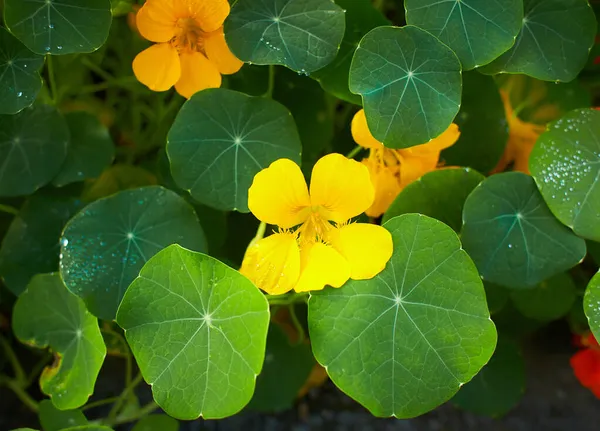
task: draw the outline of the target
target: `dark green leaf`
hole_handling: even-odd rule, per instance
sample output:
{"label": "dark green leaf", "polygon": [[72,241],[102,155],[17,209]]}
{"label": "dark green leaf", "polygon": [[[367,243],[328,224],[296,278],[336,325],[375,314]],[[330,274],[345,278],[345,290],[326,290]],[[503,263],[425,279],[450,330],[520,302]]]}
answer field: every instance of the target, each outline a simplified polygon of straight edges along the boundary
{"label": "dark green leaf", "polygon": [[590,328],[596,339],[600,339],[600,271],[591,280],[586,290],[584,298],[584,311],[586,316],[587,316]]}
{"label": "dark green leaf", "polygon": [[484,282],[484,286],[485,290],[488,307],[489,311],[493,315],[498,312],[501,311],[508,302],[509,298],[509,290],[501,286],[488,282]]}
{"label": "dark green leaf", "polygon": [[136,424],[131,431],[179,431],[179,422],[175,419],[163,414],[156,414],[154,415],[150,415],[143,418],[138,422]]}
{"label": "dark green leaf", "polygon": [[121,165],[117,164],[112,166],[103,172],[98,179],[89,184],[84,190],[82,194],[82,199],[89,202],[105,197],[124,190],[157,184],[157,179],[152,173],[141,167],[133,165]]}
{"label": "dark green leaf", "polygon": [[548,126],[548,130],[539,137],[530,157],[530,166],[531,172],[549,208],[560,221],[571,228],[577,235],[600,242],[600,224],[598,220],[600,213],[600,111],[589,109],[579,109],[571,112]]}
{"label": "dark green leaf", "polygon": [[571,277],[567,273],[562,273],[543,281],[538,285],[533,288],[520,290],[511,292],[511,298],[516,308],[525,316],[532,319],[543,321],[550,321],[558,319],[566,315],[570,310],[577,296],[576,287]]}
{"label": "dark green leaf", "polygon": [[335,58],[344,34],[345,26],[344,11],[331,0],[246,0],[237,2],[232,8],[230,15],[225,24],[225,34],[228,46],[237,57],[243,61],[262,65],[271,64],[284,65],[297,72],[307,74],[326,66]]}
{"label": "dark green leaf", "polygon": [[390,206],[382,218],[385,222],[396,216],[409,213],[420,213],[438,219],[451,227],[459,233],[462,225],[462,213],[465,200],[471,192],[484,178],[480,173],[468,168],[460,168],[456,169],[443,169],[427,173],[423,176],[406,187],[402,191]]}
{"label": "dark green leaf", "polygon": [[586,242],[588,251],[597,266],[600,266],[600,243],[596,242],[588,241]]}
{"label": "dark green leaf", "polygon": [[487,66],[483,67],[482,71],[492,74],[501,73],[522,73],[538,79],[550,81],[572,81],[585,65],[590,50],[593,44],[597,26],[594,13],[587,0],[524,0],[525,11],[521,30],[513,47],[507,52]]}
{"label": "dark green leaf", "polygon": [[582,260],[586,253],[585,241],[577,237],[568,229],[558,222],[547,207],[538,191],[532,178],[519,172],[510,172],[491,176],[478,185],[467,199],[464,207],[463,220],[462,241],[465,249],[474,260],[483,279],[511,288],[519,288],[533,286],[550,277],[574,266]]}
{"label": "dark green leaf", "polygon": [[0,115],[0,196],[16,196],[30,194],[50,182],[58,172],[65,158],[69,139],[69,131],[64,119],[54,107],[42,105],[26,109],[15,115]]}
{"label": "dark green leaf", "polygon": [[152,186],[120,192],[90,204],[70,220],[63,232],[60,265],[61,274],[69,290],[83,298],[89,310],[95,315],[106,320],[113,319],[127,286],[132,282],[148,259],[168,245],[175,243],[200,251],[206,251],[206,240],[193,208],[182,198],[175,193],[158,186]]}
{"label": "dark green leaf", "polygon": [[193,198],[199,202],[220,210],[236,210],[247,212],[248,191],[255,174],[279,158],[288,158],[300,164],[301,143],[291,114],[279,103],[265,98],[255,97],[224,89],[210,89],[195,94],[181,109],[169,133],[167,147],[167,152],[171,165],[171,171],[178,186],[190,192]]}
{"label": "dark green leaf", "polygon": [[0,28],[0,114],[14,114],[31,105],[35,99],[42,86],[42,79],[38,73],[44,62],[43,57],[33,53],[28,49],[16,38],[3,28]]}
{"label": "dark green leaf", "polygon": [[88,422],[84,414],[79,410],[58,410],[50,400],[42,400],[39,405],[39,420],[42,427],[43,431],[60,431],[70,427],[78,426],[87,424]]}
{"label": "dark green leaf", "polygon": [[510,301],[500,310],[492,315],[494,321],[499,333],[505,336],[513,338],[521,338],[529,336],[547,324],[547,322],[531,319],[524,316],[513,305]]}
{"label": "dark green leaf", "polygon": [[41,391],[50,396],[55,407],[61,410],[74,409],[84,405],[93,391],[96,380],[106,354],[106,350],[96,318],[89,313],[81,300],[66,289],[58,273],[35,276],[15,304],[12,323],[15,334],[21,342],[40,348],[50,347],[57,356],[54,364],[43,371],[40,380]]}
{"label": "dark green leaf", "polygon": [[128,289],[118,312],[117,321],[122,326],[144,378],[152,387],[154,399],[169,415],[181,419],[194,419],[200,416],[207,419],[221,418],[235,414],[247,404],[253,393],[256,378],[263,365],[269,317],[268,304],[264,296],[248,279],[214,258],[187,250],[177,245],[172,245],[151,258]]}
{"label": "dark green leaf", "polygon": [[309,303],[309,329],[313,351],[318,362],[324,366],[335,384],[377,416],[413,417],[425,413],[451,398],[463,384],[471,379],[491,357],[496,343],[496,332],[488,313],[483,286],[475,266],[461,246],[456,234],[443,223],[422,215],[408,214],[391,219],[384,225],[393,235],[394,253],[385,270],[371,280],[350,281],[338,289],[327,289],[312,294]]}
{"label": "dark green leaf", "polygon": [[371,31],[361,40],[352,60],[349,79],[350,92],[361,95],[369,127],[374,137],[388,147],[395,148],[405,148],[425,143],[438,136],[448,128],[459,110],[461,94],[461,68],[459,60],[451,50],[432,35],[414,26],[400,27],[380,27]]}
{"label": "dark green leaf", "polygon": [[110,0],[4,0],[4,16],[6,25],[10,31],[26,45],[32,51],[39,54],[63,54],[92,52],[99,48],[107,39],[112,20]]}

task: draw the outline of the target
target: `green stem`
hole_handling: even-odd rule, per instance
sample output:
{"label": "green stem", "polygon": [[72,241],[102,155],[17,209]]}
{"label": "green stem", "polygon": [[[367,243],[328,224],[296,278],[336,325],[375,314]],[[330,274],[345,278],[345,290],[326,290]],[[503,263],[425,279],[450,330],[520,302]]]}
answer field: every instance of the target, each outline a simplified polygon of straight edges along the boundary
{"label": "green stem", "polygon": [[52,101],[54,104],[58,104],[59,100],[57,87],[53,64],[52,55],[47,55],[46,58],[47,69],[50,87],[52,95]]}
{"label": "green stem", "polygon": [[0,344],[1,344],[6,356],[11,364],[14,372],[16,382],[20,384],[25,384],[27,380],[26,375],[16,355],[9,342],[0,334]]}
{"label": "green stem", "polygon": [[275,70],[276,70],[274,65],[270,65],[269,68],[268,88],[263,97],[270,98],[272,98],[274,89],[275,79]]}
{"label": "green stem", "polygon": [[95,64],[86,57],[82,57],[81,61],[83,65],[90,69],[92,71],[99,76],[105,81],[114,81],[116,78],[111,75]]}
{"label": "green stem", "polygon": [[52,355],[46,352],[43,356],[38,362],[32,369],[30,373],[24,386],[26,388],[30,387],[38,376],[39,376],[42,370],[52,357]]}
{"label": "green stem", "polygon": [[135,421],[142,418],[146,416],[154,411],[160,407],[153,401],[140,408],[134,415],[116,418],[114,422],[110,425],[113,426],[119,425],[121,424]]}
{"label": "green stem", "polygon": [[305,338],[305,333],[304,329],[302,325],[299,321],[297,315],[296,316],[295,304],[290,304],[289,307],[290,316],[295,327],[298,332],[298,337],[297,344],[300,344],[304,342]]}
{"label": "green stem", "polygon": [[120,399],[120,396],[115,396],[117,397],[113,397],[100,400],[93,402],[90,403],[82,407],[81,408],[82,411],[95,408],[101,406],[108,404],[112,404]]}
{"label": "green stem", "polygon": [[8,205],[0,204],[0,212],[2,212],[14,215],[18,215],[19,211],[19,210],[13,207]]}
{"label": "green stem", "polygon": [[348,153],[346,157],[350,159],[354,158],[357,155],[363,150],[363,147],[357,145],[353,150]]}
{"label": "green stem", "polygon": [[118,414],[124,402],[128,397],[130,393],[132,393],[136,386],[141,382],[143,378],[140,372],[133,381],[127,386],[125,388],[119,397],[119,398],[115,403],[108,416],[107,420],[109,426],[115,423]]}
{"label": "green stem", "polygon": [[136,76],[128,76],[126,77],[116,78],[109,80],[96,84],[86,86],[79,88],[75,88],[72,90],[78,94],[88,94],[103,91],[108,89],[112,87],[121,87],[126,89],[130,89],[128,84],[133,84],[137,82]]}
{"label": "green stem", "polygon": [[257,230],[257,232],[255,236],[250,242],[248,246],[249,249],[251,247],[263,238],[265,233],[267,224],[265,222],[261,222]]}
{"label": "green stem", "polygon": [[266,295],[268,301],[270,306],[277,305],[288,305],[296,303],[307,302],[309,294],[306,291],[301,293],[293,293],[285,295]]}
{"label": "green stem", "polygon": [[6,385],[20,400],[24,404],[31,410],[35,413],[37,413],[39,409],[38,403],[27,393],[19,383],[14,380],[10,379],[1,379],[0,384]]}

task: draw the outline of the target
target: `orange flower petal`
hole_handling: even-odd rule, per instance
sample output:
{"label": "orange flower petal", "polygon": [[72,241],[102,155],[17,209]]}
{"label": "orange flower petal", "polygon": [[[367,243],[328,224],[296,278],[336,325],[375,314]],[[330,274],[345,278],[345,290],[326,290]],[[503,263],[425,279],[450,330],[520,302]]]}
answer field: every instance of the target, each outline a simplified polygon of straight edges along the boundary
{"label": "orange flower petal", "polygon": [[154,91],[165,91],[170,89],[180,78],[182,71],[180,60],[177,50],[168,43],[160,43],[152,46],[143,51],[136,56],[133,62],[133,70],[135,75],[139,81]]}
{"label": "orange flower petal", "polygon": [[199,91],[209,88],[219,88],[221,85],[221,76],[215,64],[209,60],[202,54],[198,52],[193,52],[189,53],[180,53],[181,69],[181,76],[175,85],[177,91],[180,95],[189,99],[194,94]]}
{"label": "orange flower petal", "polygon": [[174,12],[173,4],[173,0],[148,0],[138,12],[136,18],[137,28],[141,35],[148,40],[155,42],[167,42],[175,36],[177,28],[177,17]]}
{"label": "orange flower petal", "polygon": [[244,63],[232,54],[225,40],[223,29],[219,27],[219,29],[206,35],[204,41],[204,48],[207,56],[217,67],[222,74],[232,74],[238,72]]}
{"label": "orange flower petal", "polygon": [[376,140],[371,133],[368,126],[364,109],[362,109],[356,113],[352,121],[351,126],[351,131],[353,138],[357,144],[365,148],[372,149],[380,149],[384,147],[382,143]]}
{"label": "orange flower petal", "polygon": [[302,269],[298,282],[294,288],[295,292],[303,292],[317,290],[322,290],[326,285],[330,285],[334,287],[340,287],[350,278],[350,265],[342,255],[332,247],[326,245],[322,243],[316,243],[301,250],[301,265]]}
{"label": "orange flower petal", "polygon": [[230,10],[230,6],[228,0],[174,0],[175,11],[178,15],[193,18],[198,26],[205,32],[211,32],[216,30],[223,25],[224,21],[229,14]]}
{"label": "orange flower petal", "polygon": [[577,378],[584,387],[589,388],[600,386],[600,352],[592,349],[584,349],[571,356],[570,363]]}

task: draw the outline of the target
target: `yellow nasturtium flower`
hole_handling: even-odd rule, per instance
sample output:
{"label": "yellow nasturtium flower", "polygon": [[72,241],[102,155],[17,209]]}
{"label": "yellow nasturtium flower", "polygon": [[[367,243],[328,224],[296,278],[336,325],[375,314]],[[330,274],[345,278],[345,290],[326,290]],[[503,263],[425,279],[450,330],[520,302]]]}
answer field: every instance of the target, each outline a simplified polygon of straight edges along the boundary
{"label": "yellow nasturtium flower", "polygon": [[223,23],[230,11],[229,1],[225,0],[147,0],[137,14],[136,22],[138,30],[143,37],[156,43],[136,56],[133,63],[133,70],[138,80],[154,91],[167,91],[174,85],[178,93],[187,98],[197,92],[207,88],[219,88],[221,84],[221,74],[234,74],[244,64],[232,54],[226,43],[223,32]]}
{"label": "yellow nasturtium flower", "polygon": [[258,241],[249,247],[243,261],[241,271],[260,288],[270,294],[282,294],[293,289],[298,292],[324,289],[325,284],[340,288],[349,278],[357,280],[372,278],[383,270],[393,251],[391,234],[381,226],[362,223],[349,223],[350,219],[364,212],[373,203],[374,193],[368,171],[362,164],[338,154],[330,154],[320,159],[314,166],[309,190],[299,166],[289,159],[280,159],[256,174],[248,193],[248,205],[251,212],[262,222],[278,226],[280,231]]}
{"label": "yellow nasturtium flower", "polygon": [[360,110],[354,116],[351,126],[352,135],[356,143],[365,148],[370,150],[369,157],[361,161],[368,169],[375,188],[375,198],[373,204],[366,210],[366,214],[371,217],[378,217],[385,212],[403,188],[423,175],[437,168],[441,151],[451,146],[458,140],[460,133],[457,124],[451,124],[447,130],[436,138],[425,144],[397,150],[387,148],[373,137],[368,127],[364,110]]}

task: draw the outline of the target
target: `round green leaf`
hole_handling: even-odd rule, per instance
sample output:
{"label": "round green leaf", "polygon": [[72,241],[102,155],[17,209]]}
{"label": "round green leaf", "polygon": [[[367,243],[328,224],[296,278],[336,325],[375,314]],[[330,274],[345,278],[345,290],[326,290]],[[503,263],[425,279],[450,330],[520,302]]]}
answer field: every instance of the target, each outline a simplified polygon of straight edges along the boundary
{"label": "round green leaf", "polygon": [[519,288],[533,286],[550,277],[574,266],[582,260],[586,253],[585,241],[576,236],[553,216],[540,195],[531,176],[518,172],[510,172],[491,176],[478,185],[466,200],[463,213],[462,240],[464,247],[476,264],[483,279],[511,288]]}
{"label": "round green leaf", "polygon": [[57,271],[59,267],[59,240],[64,226],[67,222],[82,206],[79,200],[69,197],[62,196],[57,193],[44,192],[32,196],[24,205],[17,216],[13,220],[0,246],[0,273],[3,281],[7,288],[17,296],[23,292],[32,277],[37,274]]}
{"label": "round green leaf", "polygon": [[86,425],[88,422],[84,414],[79,410],[58,410],[50,400],[42,400],[39,405],[39,410],[38,414],[40,423],[44,431],[60,431],[70,427]]}
{"label": "round green leaf", "polygon": [[514,342],[507,339],[500,338],[494,354],[489,362],[471,381],[464,385],[452,400],[453,403],[463,409],[479,415],[498,417],[507,413],[518,404],[524,394],[526,382],[524,361],[518,345]]}
{"label": "round green leaf", "polygon": [[554,81],[572,81],[585,65],[596,34],[596,21],[594,13],[587,0],[523,0],[525,11],[521,30],[514,45],[510,50],[488,65],[482,68],[482,72],[491,74],[504,73],[525,74],[541,80]]}
{"label": "round green leaf", "polygon": [[67,151],[66,158],[58,174],[53,181],[54,185],[60,187],[73,182],[77,182],[89,178],[97,178],[113,161],[115,150],[114,145],[107,130],[94,115],[82,111],[65,114],[65,118],[69,128],[71,137]]}
{"label": "round green leaf", "polygon": [[4,16],[6,25],[11,32],[26,45],[29,49],[38,54],[64,54],[93,52],[101,46],[107,39],[112,20],[110,0],[4,0]]}
{"label": "round green leaf", "polygon": [[229,47],[236,56],[243,61],[261,65],[276,64],[283,65],[300,73],[307,74],[326,66],[335,58],[344,34],[345,26],[344,11],[331,0],[246,0],[235,3],[225,24],[225,36]]}
{"label": "round green leaf", "polygon": [[467,166],[487,174],[496,167],[504,152],[508,139],[509,131],[502,100],[494,79],[475,71],[463,73],[463,93],[460,111],[454,122],[459,126],[460,136],[457,142],[452,146],[442,151],[441,156],[447,165]]}
{"label": "round green leaf", "polygon": [[311,74],[312,78],[316,79],[326,91],[343,100],[354,104],[361,105],[361,98],[349,91],[348,80],[352,58],[361,38],[373,28],[390,24],[383,14],[374,7],[371,0],[337,0],[336,3],[346,11],[346,30],[336,58],[327,66]]}
{"label": "round green leaf", "polygon": [[491,62],[512,47],[520,30],[523,17],[523,0],[504,0],[500,2],[487,0],[452,0],[448,1],[430,0],[405,0],[406,23],[422,28],[437,37],[454,51],[459,58],[465,70],[469,70]]}
{"label": "round green leaf", "polygon": [[390,206],[383,217],[383,223],[396,216],[409,213],[420,213],[437,219],[452,227],[456,232],[460,231],[462,224],[462,213],[465,200],[471,192],[484,178],[480,173],[468,168],[455,168],[451,169],[443,169],[427,173],[417,180],[406,186]]}
{"label": "round green leaf", "polygon": [[61,242],[60,271],[68,290],[83,298],[90,312],[105,320],[113,319],[126,289],[149,258],[170,244],[177,243],[196,250],[206,251],[205,236],[192,207],[176,193],[158,186],[151,186],[121,192],[90,204],[73,217],[65,227]]}
{"label": "round green leaf", "polygon": [[131,431],[179,431],[179,422],[175,419],[163,414],[153,414],[155,415],[150,415],[143,418],[138,422],[135,425]]}
{"label": "round green leaf", "polygon": [[85,404],[93,391],[96,380],[106,354],[106,350],[96,318],[89,313],[81,300],[66,289],[58,273],[36,275],[15,304],[12,323],[16,337],[22,342],[40,348],[50,347],[56,356],[55,362],[44,370],[40,378],[41,391],[50,396],[55,407],[61,410],[75,409]]}
{"label": "round green leaf", "polygon": [[414,26],[400,27],[379,27],[371,31],[361,40],[352,60],[349,79],[350,91],[362,96],[366,116],[370,131],[377,140],[392,148],[405,148],[425,143],[443,133],[452,122],[459,109],[461,96],[461,67],[457,57],[449,48],[429,33]]}
{"label": "round green leaf", "polygon": [[248,406],[252,410],[273,412],[285,410],[291,408],[298,393],[308,378],[315,364],[314,358],[309,345],[305,344],[297,345],[292,345],[288,337],[278,325],[272,324],[269,329],[267,340],[265,360],[261,373],[258,377],[253,397]]}
{"label": "round green leaf", "polygon": [[564,224],[570,227],[577,235],[600,242],[600,224],[598,220],[600,213],[600,110],[580,109],[571,112],[549,125],[547,131],[540,136],[530,156],[530,166],[531,172],[545,200],[553,214]]}
{"label": "round green leaf", "polygon": [[69,139],[69,131],[64,119],[54,107],[44,105],[25,109],[16,115],[0,115],[0,196],[16,196],[30,194],[50,182],[57,173],[65,158]]}
{"label": "round green leaf", "polygon": [[590,281],[587,287],[584,298],[584,311],[589,323],[590,328],[597,340],[600,339],[600,271]]}
{"label": "round green leaf", "polygon": [[16,38],[3,28],[0,28],[0,114],[14,114],[31,105],[35,99],[42,86],[42,79],[38,73],[44,62],[43,57],[33,53],[28,49]]}
{"label": "round green leaf", "polygon": [[244,94],[224,89],[210,89],[195,94],[181,109],[168,135],[167,151],[174,180],[179,187],[190,192],[197,201],[217,209],[248,212],[248,191],[255,174],[279,158],[288,158],[300,164],[301,143],[292,116],[284,106],[272,100],[259,97],[250,97]]}
{"label": "round green leaf", "polygon": [[329,375],[337,386],[377,416],[407,418],[423,414],[451,398],[465,382],[469,381],[491,357],[496,343],[496,332],[487,308],[484,290],[475,266],[461,246],[456,234],[442,222],[417,214],[408,214],[391,219],[383,226],[393,234],[394,252],[384,271],[371,280],[350,281],[338,289],[327,289],[311,294],[309,302],[309,329],[313,351],[318,362],[325,366]]}
{"label": "round green leaf", "polygon": [[543,281],[538,285],[531,289],[524,289],[511,292],[511,298],[515,307],[519,311],[525,316],[532,319],[543,321],[550,321],[558,319],[566,315],[570,310],[574,303],[577,296],[576,287],[571,277],[567,273],[562,273]]}
{"label": "round green leaf", "polygon": [[214,258],[187,250],[177,245],[172,245],[151,258],[128,289],[118,312],[117,321],[124,330],[129,344],[145,379],[152,387],[154,399],[168,415],[181,419],[194,419],[201,416],[207,419],[217,419],[235,414],[247,404],[253,394],[256,378],[263,365],[269,317],[268,304],[263,294],[247,279],[237,272]]}

